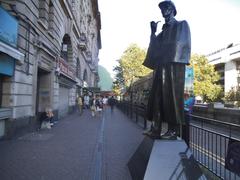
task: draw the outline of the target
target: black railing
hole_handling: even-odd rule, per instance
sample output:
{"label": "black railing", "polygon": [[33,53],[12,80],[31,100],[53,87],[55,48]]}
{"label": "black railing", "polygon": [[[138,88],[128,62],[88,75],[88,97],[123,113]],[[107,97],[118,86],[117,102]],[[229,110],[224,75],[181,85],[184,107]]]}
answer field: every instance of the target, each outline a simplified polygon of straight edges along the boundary
{"label": "black railing", "polygon": [[135,103],[131,103],[127,101],[122,101],[117,104],[118,108],[126,114],[131,119],[132,119],[140,126],[144,129],[148,128],[147,127],[147,121],[145,115],[145,105],[143,104],[140,105]]}
{"label": "black railing", "polygon": [[[240,169],[237,170],[234,166],[239,165],[239,160],[236,154],[234,156],[236,157],[228,157],[232,153],[236,153],[233,151],[240,152],[240,149],[235,149],[240,147],[240,125],[229,123],[224,122],[213,119],[193,115],[189,115],[190,122],[189,125],[190,132],[189,135],[189,144],[195,158],[199,163],[217,176],[222,179],[233,180],[240,179],[239,175]],[[235,145],[234,149],[230,149],[234,141]]]}
{"label": "black railing", "polygon": [[[240,169],[236,169],[236,163],[240,163],[240,159],[235,158],[237,162],[230,164],[233,159],[229,159],[230,148],[234,142],[235,150],[232,149],[234,156],[240,157],[237,153],[240,154],[240,125],[229,123],[224,122],[209,118],[192,115],[185,113],[186,122],[188,122],[186,127],[185,127],[187,134],[185,134],[184,139],[191,149],[194,156],[197,161],[204,167],[215,175],[221,179],[232,180],[240,180]],[[122,101],[118,103],[118,108],[122,111],[139,125],[145,129],[147,126],[147,120],[145,114],[146,107],[143,105],[134,104],[127,101]]]}

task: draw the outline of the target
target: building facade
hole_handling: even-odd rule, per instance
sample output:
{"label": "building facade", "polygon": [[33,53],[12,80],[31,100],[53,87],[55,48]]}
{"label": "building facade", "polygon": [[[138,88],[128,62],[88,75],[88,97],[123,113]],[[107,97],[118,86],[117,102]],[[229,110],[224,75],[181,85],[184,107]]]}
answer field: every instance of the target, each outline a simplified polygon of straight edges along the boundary
{"label": "building facade", "polygon": [[82,95],[82,88],[96,87],[99,79],[97,70],[99,49],[101,49],[101,38],[100,34],[101,24],[97,0],[73,0],[69,1],[65,0],[18,0],[12,1],[4,0],[0,0],[0,77],[0,137],[5,137],[13,135],[18,129],[29,126],[31,124],[37,124],[41,113],[44,112],[46,107],[53,109],[56,119],[61,118],[65,116],[74,109],[77,96]]}
{"label": "building facade", "polygon": [[208,59],[210,64],[214,65],[216,70],[219,72],[221,78],[219,83],[221,84],[224,89],[225,94],[226,93],[233,87],[239,87],[240,85],[240,45],[239,43],[237,44],[231,44],[229,45],[225,48],[221,49],[206,56]]}

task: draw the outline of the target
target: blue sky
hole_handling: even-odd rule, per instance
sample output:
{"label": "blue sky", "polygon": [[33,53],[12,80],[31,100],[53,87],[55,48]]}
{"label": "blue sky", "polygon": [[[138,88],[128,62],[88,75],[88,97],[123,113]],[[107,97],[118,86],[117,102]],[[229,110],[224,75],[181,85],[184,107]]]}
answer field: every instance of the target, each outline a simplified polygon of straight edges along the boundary
{"label": "blue sky", "polygon": [[[143,48],[147,48],[149,42],[150,28],[149,24],[152,20],[156,21],[161,20],[161,23],[158,24],[160,30],[164,20],[161,15],[161,12],[158,7],[159,0],[99,0],[99,9],[101,13],[101,19],[102,27],[101,31],[102,45],[99,56],[100,60],[99,64],[103,65],[111,74],[113,68],[116,64],[116,60],[120,58],[124,50],[132,43],[136,43]],[[207,54],[224,47],[231,43],[240,43],[240,25],[239,21],[240,17],[240,0],[173,0],[176,6],[178,12],[176,16],[176,20],[187,20],[191,29],[192,43],[192,53]]]}

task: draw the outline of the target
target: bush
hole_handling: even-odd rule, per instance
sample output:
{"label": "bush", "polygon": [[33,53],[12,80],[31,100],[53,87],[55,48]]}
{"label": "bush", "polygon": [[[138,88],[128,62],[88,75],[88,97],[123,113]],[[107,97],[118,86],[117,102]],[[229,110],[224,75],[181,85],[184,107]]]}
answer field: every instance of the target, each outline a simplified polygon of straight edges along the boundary
{"label": "bush", "polygon": [[226,93],[225,97],[225,101],[232,102],[239,107],[240,107],[240,87],[232,87],[229,92]]}

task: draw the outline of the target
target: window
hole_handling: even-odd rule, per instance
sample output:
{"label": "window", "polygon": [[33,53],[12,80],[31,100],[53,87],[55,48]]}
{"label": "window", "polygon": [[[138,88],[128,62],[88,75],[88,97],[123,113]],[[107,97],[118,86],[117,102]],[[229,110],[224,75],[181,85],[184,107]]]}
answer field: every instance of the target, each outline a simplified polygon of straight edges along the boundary
{"label": "window", "polygon": [[240,86],[240,61],[239,61],[237,62],[236,62],[237,76],[237,84],[239,88]]}
{"label": "window", "polygon": [[53,32],[54,28],[54,7],[52,1],[40,0],[39,1],[39,16],[40,22],[41,22],[43,26],[51,32]]}
{"label": "window", "polygon": [[39,0],[39,19],[45,24],[43,25],[47,25],[48,19],[48,5],[46,0]]}
{"label": "window", "polygon": [[62,41],[61,53],[61,57],[66,61],[72,62],[73,58],[73,50],[72,48],[70,36],[67,34],[65,34]]}
{"label": "window", "polygon": [[2,102],[3,88],[3,77],[0,73],[0,109],[2,106]]}
{"label": "window", "polygon": [[77,58],[76,70],[76,74],[77,78],[81,79],[81,75],[80,62],[79,58]]}
{"label": "window", "polygon": [[87,72],[86,69],[84,70],[83,79],[86,83],[88,78],[87,76]]}
{"label": "window", "polygon": [[50,0],[49,7],[49,21],[48,28],[50,32],[53,32],[54,30],[54,7],[52,2]]}
{"label": "window", "polygon": [[225,79],[225,71],[224,73],[225,69],[224,71],[225,65],[224,63],[220,64],[215,65],[215,69],[218,73],[220,76],[220,78],[218,82],[216,83],[222,86],[224,89],[224,85],[225,81],[224,83]]}

